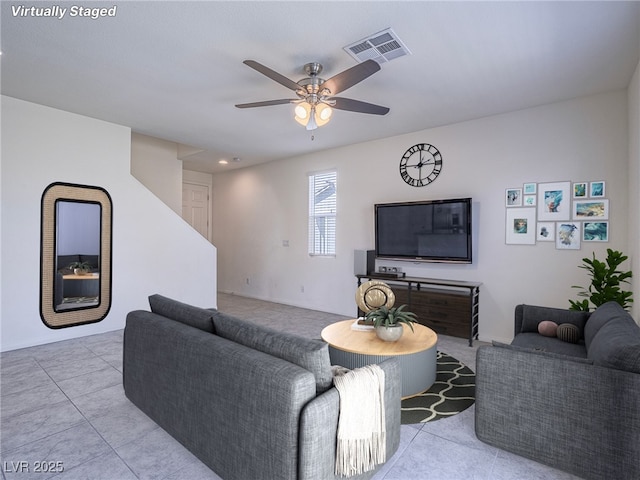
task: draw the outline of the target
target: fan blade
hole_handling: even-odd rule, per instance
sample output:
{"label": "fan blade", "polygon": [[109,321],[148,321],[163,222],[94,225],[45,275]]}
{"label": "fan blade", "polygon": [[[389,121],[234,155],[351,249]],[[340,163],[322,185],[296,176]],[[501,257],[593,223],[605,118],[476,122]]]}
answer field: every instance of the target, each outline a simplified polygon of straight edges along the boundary
{"label": "fan blade", "polygon": [[234,105],[238,108],[249,108],[278,105],[298,102],[299,100],[292,99],[279,99],[277,100],[273,100],[256,102],[240,104]]}
{"label": "fan blade", "polygon": [[367,78],[381,69],[380,65],[375,61],[370,59],[366,61],[348,69],[330,78],[320,85],[320,91],[326,87],[331,93],[331,95],[335,95],[349,88]]}
{"label": "fan blade", "polygon": [[389,108],[357,100],[339,97],[331,97],[332,104],[334,100],[336,102],[332,106],[337,109],[369,114],[383,115],[387,114],[390,110]]}
{"label": "fan blade", "polygon": [[253,60],[245,60],[243,63],[259,72],[280,84],[290,89],[296,91],[301,87],[297,83],[267,67]]}

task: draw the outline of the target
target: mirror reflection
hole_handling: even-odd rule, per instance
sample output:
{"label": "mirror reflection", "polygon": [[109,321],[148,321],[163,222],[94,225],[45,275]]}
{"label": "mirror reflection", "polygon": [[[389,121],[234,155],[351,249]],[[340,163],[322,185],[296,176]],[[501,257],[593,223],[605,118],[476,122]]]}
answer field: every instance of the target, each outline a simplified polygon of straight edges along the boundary
{"label": "mirror reflection", "polygon": [[56,312],[76,308],[86,308],[97,307],[100,302],[100,227],[101,209],[99,203],[58,200],[56,204],[56,251],[55,255],[56,271],[54,304]]}

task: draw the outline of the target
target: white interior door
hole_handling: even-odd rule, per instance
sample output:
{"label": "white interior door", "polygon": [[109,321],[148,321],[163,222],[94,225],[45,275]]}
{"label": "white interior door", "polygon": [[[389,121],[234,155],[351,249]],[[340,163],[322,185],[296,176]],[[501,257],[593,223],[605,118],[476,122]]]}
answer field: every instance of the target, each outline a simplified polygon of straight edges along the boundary
{"label": "white interior door", "polygon": [[194,228],[207,239],[210,240],[209,218],[209,186],[184,182],[183,188],[182,217]]}

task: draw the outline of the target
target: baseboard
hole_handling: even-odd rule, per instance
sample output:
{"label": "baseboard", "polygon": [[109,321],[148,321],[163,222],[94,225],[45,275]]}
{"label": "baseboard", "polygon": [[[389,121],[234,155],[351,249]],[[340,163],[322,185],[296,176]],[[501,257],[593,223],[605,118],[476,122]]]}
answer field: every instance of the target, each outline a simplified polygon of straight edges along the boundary
{"label": "baseboard", "polygon": [[500,342],[505,344],[509,344],[512,342],[513,338],[498,337],[485,337],[479,334],[478,339],[478,340],[482,342],[490,343],[494,341]]}
{"label": "baseboard", "polygon": [[[337,315],[344,316],[350,318],[355,318],[354,314],[347,314],[340,312],[329,311],[316,308],[307,304],[303,304],[289,301],[282,300],[244,293],[240,293],[228,290],[218,290],[219,293],[221,293],[254,299],[269,302],[310,310]],[[354,313],[356,308],[355,303],[354,304]]]}

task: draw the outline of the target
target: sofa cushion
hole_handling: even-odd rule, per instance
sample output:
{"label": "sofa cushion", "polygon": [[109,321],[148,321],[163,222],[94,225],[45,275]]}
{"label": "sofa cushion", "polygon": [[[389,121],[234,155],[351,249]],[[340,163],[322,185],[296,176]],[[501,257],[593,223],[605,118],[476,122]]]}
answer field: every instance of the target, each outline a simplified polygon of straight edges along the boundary
{"label": "sofa cushion", "polygon": [[235,342],[277,357],[300,366],[311,372],[315,377],[317,393],[321,393],[332,387],[333,380],[327,343],[317,340],[308,339],[291,334],[281,332],[243,320],[231,316],[216,310],[213,314],[213,321],[216,334]]}
{"label": "sofa cushion", "polygon": [[572,343],[575,344],[579,342],[580,338],[580,332],[577,326],[569,323],[563,323],[557,327],[557,338],[564,342]]}
{"label": "sofa cushion", "polygon": [[165,317],[188,325],[210,333],[215,333],[214,327],[212,319],[213,315],[212,311],[197,307],[168,298],[158,294],[154,294],[149,297],[149,303],[152,312]]}
{"label": "sofa cushion", "polygon": [[538,334],[549,337],[556,337],[557,333],[558,326],[555,322],[549,321],[543,321],[538,324]]}
{"label": "sofa cushion", "polygon": [[521,332],[531,332],[538,333],[538,325],[543,321],[550,321],[557,324],[570,323],[577,326],[582,337],[583,331],[589,315],[587,312],[577,311],[548,307],[526,305],[522,305],[522,323]]}
{"label": "sofa cushion", "polygon": [[573,344],[561,341],[557,338],[547,337],[534,333],[521,333],[515,337],[511,344],[515,347],[554,353],[573,357],[586,358],[587,354],[584,344]]}
{"label": "sofa cushion", "polygon": [[605,323],[599,330],[591,342],[588,352],[588,358],[592,360],[594,364],[602,366],[636,373],[640,373],[640,328],[635,322],[630,315],[623,317],[617,316]]}
{"label": "sofa cushion", "polygon": [[585,344],[589,350],[591,342],[602,327],[607,323],[614,318],[628,316],[628,314],[618,302],[610,301],[596,308],[589,318],[585,326],[584,332]]}
{"label": "sofa cushion", "polygon": [[[593,362],[586,357],[586,352],[584,352],[584,347],[582,347],[583,352],[580,352],[578,348],[574,350],[579,354],[574,355],[572,352],[573,348],[563,352],[559,350],[548,350],[541,346],[539,347],[525,346],[512,343],[513,344],[505,344],[497,341],[493,341],[492,346],[507,349],[518,352],[522,352],[540,355],[543,355],[550,358],[555,358],[583,363],[592,364]],[[551,340],[552,342],[561,343],[558,339],[552,339],[547,337],[547,340]],[[521,334],[524,335],[536,335],[537,337],[541,337],[540,335],[532,334]]]}

